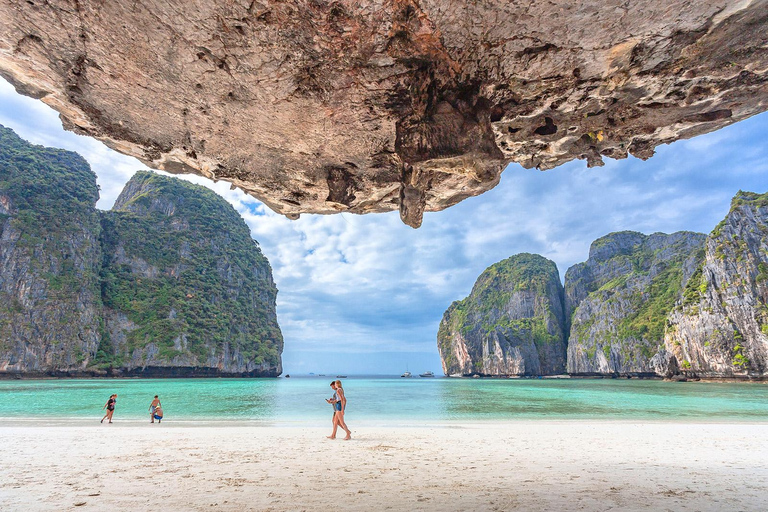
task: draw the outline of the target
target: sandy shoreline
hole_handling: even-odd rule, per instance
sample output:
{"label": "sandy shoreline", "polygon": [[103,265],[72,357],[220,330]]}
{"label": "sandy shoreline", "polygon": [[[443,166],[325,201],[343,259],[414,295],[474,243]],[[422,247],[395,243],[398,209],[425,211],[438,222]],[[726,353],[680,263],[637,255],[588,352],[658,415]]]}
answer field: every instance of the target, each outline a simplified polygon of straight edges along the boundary
{"label": "sandy shoreline", "polygon": [[35,426],[0,420],[0,507],[4,510],[132,510],[161,508],[167,510],[441,510],[765,510],[768,497],[768,424],[658,423],[571,421],[496,422],[391,428],[377,427],[353,428],[353,441],[325,440],[329,429],[290,427],[144,425],[132,422],[98,425]]}

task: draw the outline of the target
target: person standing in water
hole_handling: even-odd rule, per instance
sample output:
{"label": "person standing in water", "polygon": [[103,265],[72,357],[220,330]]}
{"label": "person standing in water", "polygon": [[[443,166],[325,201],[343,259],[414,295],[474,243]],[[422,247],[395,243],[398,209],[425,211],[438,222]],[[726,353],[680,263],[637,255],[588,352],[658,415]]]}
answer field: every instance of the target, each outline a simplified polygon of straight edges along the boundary
{"label": "person standing in water", "polygon": [[117,394],[112,394],[109,398],[107,402],[102,409],[106,409],[106,415],[101,419],[101,423],[103,423],[104,419],[109,419],[108,423],[112,423],[112,417],[114,412],[117,396]]}
{"label": "person standing in water", "polygon": [[151,423],[154,423],[156,409],[160,407],[161,405],[158,395],[155,395],[153,400],[151,403],[149,408],[150,416]]}
{"label": "person standing in water", "polygon": [[337,380],[331,384],[332,388],[335,389],[334,397],[328,401],[333,404],[335,409],[334,416],[333,430],[331,436],[328,436],[329,439],[335,439],[336,435],[337,429],[340,426],[347,434],[344,440],[351,440],[351,432],[348,428],[344,420],[344,415],[347,401],[343,390],[341,381]]}

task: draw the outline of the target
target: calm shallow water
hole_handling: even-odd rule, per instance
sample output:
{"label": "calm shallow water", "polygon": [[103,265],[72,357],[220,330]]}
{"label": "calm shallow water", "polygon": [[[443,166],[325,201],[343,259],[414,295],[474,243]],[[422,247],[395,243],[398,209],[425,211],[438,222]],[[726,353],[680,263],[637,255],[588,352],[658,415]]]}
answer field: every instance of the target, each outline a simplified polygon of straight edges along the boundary
{"label": "calm shallow water", "polygon": [[[375,377],[344,379],[348,401],[347,420],[352,424],[434,424],[454,421],[513,420],[572,420],[729,421],[768,422],[768,385],[740,383],[680,383],[634,380],[530,379],[508,380]],[[331,377],[293,377],[289,379],[153,379],[0,381],[0,422],[53,420],[59,422],[100,419],[101,408],[111,393],[119,394],[115,420],[148,421],[148,406],[155,393],[161,396],[167,422],[244,421],[268,424],[311,426],[329,424],[333,409],[323,400],[332,394],[329,385]]]}

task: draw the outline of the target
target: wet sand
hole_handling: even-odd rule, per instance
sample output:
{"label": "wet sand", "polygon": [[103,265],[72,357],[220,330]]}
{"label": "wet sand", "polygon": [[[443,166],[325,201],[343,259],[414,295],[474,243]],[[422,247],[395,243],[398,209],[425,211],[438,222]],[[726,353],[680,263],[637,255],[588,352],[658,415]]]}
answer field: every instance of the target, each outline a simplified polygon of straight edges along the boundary
{"label": "wet sand", "polygon": [[454,424],[438,426],[353,428],[353,441],[327,440],[328,429],[293,427],[285,428],[241,425],[205,426],[119,422],[112,424],[48,426],[0,421],[0,508],[5,511],[40,510],[263,510],[267,511],[452,510],[596,511],[619,510],[764,511],[768,506],[768,424],[637,423],[581,421]]}

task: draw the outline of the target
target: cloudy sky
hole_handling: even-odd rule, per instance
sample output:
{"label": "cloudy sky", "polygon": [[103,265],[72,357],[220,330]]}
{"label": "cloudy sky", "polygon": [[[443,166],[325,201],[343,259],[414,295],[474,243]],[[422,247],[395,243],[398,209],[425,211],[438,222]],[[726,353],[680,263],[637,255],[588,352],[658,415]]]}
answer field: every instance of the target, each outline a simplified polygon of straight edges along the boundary
{"label": "cloudy sky", "polygon": [[[273,213],[260,202],[223,182],[215,183],[195,175],[184,178],[211,188],[230,202],[242,215],[271,263],[278,288],[278,319],[285,337],[284,368],[287,373],[395,374],[404,371],[441,371],[435,336],[443,313],[452,301],[466,297],[479,274],[489,265],[520,252],[539,253],[556,262],[562,277],[570,265],[586,259],[591,241],[615,230],[634,230],[646,233],[685,230],[708,232],[726,215],[731,198],[739,189],[760,192],[768,191],[768,112],[708,135],[658,148],[656,156],[646,162],[631,158],[620,161],[607,161],[604,168],[589,169],[579,160],[546,172],[526,170],[513,163],[504,171],[500,185],[482,196],[469,199],[445,211],[425,214],[423,226],[416,231],[402,224],[396,212],[363,216],[347,214],[331,216],[305,215],[295,222]],[[33,143],[69,149],[84,155],[97,175],[101,189],[100,208],[109,209],[127,180],[144,165],[109,149],[97,141],[63,131],[57,113],[42,103],[16,94],[13,87],[0,79],[0,122]]]}

